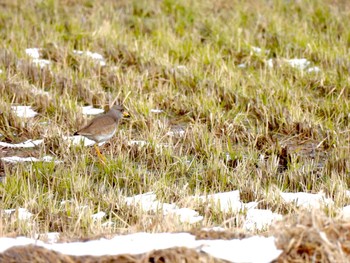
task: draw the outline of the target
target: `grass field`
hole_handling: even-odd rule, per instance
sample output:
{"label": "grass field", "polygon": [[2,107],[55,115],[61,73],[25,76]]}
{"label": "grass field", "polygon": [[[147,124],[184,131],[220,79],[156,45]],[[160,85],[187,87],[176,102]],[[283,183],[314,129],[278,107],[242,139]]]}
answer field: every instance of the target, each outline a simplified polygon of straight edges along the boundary
{"label": "grass field", "polygon": [[[285,253],[280,257],[279,262],[342,262],[350,252],[349,224],[341,218],[340,210],[350,202],[346,194],[350,181],[349,143],[350,127],[349,49],[350,45],[350,4],[340,0],[291,1],[283,0],[246,1],[230,0],[189,0],[113,1],[71,0],[15,1],[5,0],[0,2],[0,131],[2,142],[18,143],[31,139],[44,139],[44,143],[34,148],[24,149],[0,148],[0,157],[16,156],[40,158],[49,155],[62,162],[0,163],[0,175],[4,178],[0,184],[1,209],[25,208],[32,213],[34,218],[30,224],[1,215],[0,236],[32,235],[36,233],[59,232],[61,240],[89,239],[133,232],[190,231],[198,233],[202,227],[221,226],[231,233],[248,236],[253,234],[276,235]],[[73,145],[63,138],[71,135],[87,122],[88,117],[82,114],[81,106],[92,105],[103,109],[116,98],[126,107],[132,118],[122,120],[116,136],[101,148],[107,160],[105,166],[99,161],[93,148]],[[243,231],[241,218],[245,211],[225,213],[207,205],[189,201],[190,196],[226,192],[239,189],[242,202],[259,202],[258,207],[284,215],[283,222],[262,231]],[[199,224],[182,224],[175,220],[163,220],[163,215],[128,206],[121,201],[123,197],[149,192],[153,191],[161,202],[173,203],[193,209],[205,217]],[[323,193],[334,201],[334,205],[310,211],[282,202],[278,192]],[[23,119],[16,116],[10,108],[14,105],[32,106],[39,114],[33,118]],[[40,67],[26,53],[26,48],[40,48],[40,59],[46,59],[51,64]],[[94,222],[91,215],[100,211],[106,212],[105,220],[114,223],[107,226]],[[103,56],[103,62],[73,50],[97,52]],[[316,230],[323,231],[328,235],[328,243],[318,235]],[[130,144],[131,141],[146,141],[145,145]],[[288,247],[293,238],[300,241]],[[293,61],[302,57],[308,61]]]}

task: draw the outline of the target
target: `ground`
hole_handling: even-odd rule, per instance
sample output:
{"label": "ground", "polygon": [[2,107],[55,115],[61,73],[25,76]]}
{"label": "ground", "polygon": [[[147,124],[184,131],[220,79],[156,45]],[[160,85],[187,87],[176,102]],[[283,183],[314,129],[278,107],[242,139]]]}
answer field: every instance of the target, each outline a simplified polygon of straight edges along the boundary
{"label": "ground", "polygon": [[[34,237],[40,233],[59,232],[60,242],[92,239],[139,232],[183,232],[202,233],[203,228],[221,227],[224,232],[212,234],[219,239],[226,237],[275,236],[277,248],[283,250],[277,262],[343,262],[349,253],[347,205],[349,201],[349,94],[350,3],[339,0],[294,1],[275,0],[253,1],[206,0],[96,1],[89,0],[41,1],[5,1],[0,2],[0,159],[0,187],[1,209],[0,236],[21,236]],[[106,111],[114,100],[125,106],[132,118],[122,120],[115,136],[100,148],[106,158],[105,164],[100,161],[93,148],[78,142],[71,136],[93,116],[84,114],[83,106],[91,106]],[[198,221],[190,222],[166,216],[164,209],[149,209],[125,202],[125,198],[151,192],[157,197],[152,201],[195,211]],[[195,201],[194,197],[237,191],[242,209],[224,209],[208,200]],[[253,203],[255,209],[268,210],[283,221],[267,223],[263,228],[246,229],[246,224],[251,212],[247,205]],[[282,195],[299,192],[313,194],[321,199],[303,206],[297,199],[288,202]],[[14,106],[29,106],[37,113],[24,118]],[[23,148],[16,145],[29,140],[43,140],[34,147]],[[12,162],[5,158],[14,156],[29,158],[26,162]],[[97,222],[93,214],[106,213]]]}

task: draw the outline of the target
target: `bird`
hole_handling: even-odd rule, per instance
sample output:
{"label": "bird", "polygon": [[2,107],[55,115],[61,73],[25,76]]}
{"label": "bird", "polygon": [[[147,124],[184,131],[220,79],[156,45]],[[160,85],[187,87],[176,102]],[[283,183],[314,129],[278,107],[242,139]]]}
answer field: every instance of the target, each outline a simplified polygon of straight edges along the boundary
{"label": "bird", "polygon": [[107,141],[112,138],[115,133],[116,133],[119,121],[124,117],[130,117],[129,113],[125,111],[123,106],[119,105],[113,105],[108,112],[98,116],[92,119],[87,125],[83,127],[79,130],[74,133],[74,135],[80,135],[85,137],[96,142],[94,146],[98,156],[101,160],[105,160],[105,157],[101,153],[97,145],[98,144]]}

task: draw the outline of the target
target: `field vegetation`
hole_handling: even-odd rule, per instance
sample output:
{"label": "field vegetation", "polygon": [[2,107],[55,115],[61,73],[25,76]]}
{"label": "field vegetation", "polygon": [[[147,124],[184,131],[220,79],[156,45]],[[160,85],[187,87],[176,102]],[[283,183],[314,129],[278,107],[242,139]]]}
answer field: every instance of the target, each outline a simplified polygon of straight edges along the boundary
{"label": "field vegetation", "polygon": [[[184,0],[118,1],[66,0],[18,1],[2,0],[0,5],[0,130],[2,142],[18,143],[31,139],[44,139],[44,143],[34,148],[24,149],[0,148],[0,157],[15,156],[40,158],[49,155],[59,162],[0,163],[0,209],[25,208],[34,215],[31,224],[1,214],[0,236],[33,236],[38,233],[59,232],[61,241],[88,239],[134,232],[189,231],[201,235],[203,227],[221,226],[227,230],[218,238],[241,237],[257,234],[278,236],[278,246],[284,250],[279,262],[342,262],[350,252],[349,226],[341,217],[341,209],[349,203],[349,178],[350,90],[349,85],[350,3],[339,0],[292,1],[280,0],[249,1],[229,0]],[[100,148],[106,158],[106,164],[100,162],[93,148],[74,145],[64,138],[71,135],[85,124],[89,117],[82,114],[81,106],[91,105],[106,109],[115,98],[126,107],[132,118],[123,120],[115,137]],[[245,211],[225,213],[206,204],[191,201],[190,196],[239,190],[242,202],[258,201],[258,207],[284,215],[282,222],[264,230],[250,232],[241,230]],[[194,209],[204,216],[204,220],[196,224],[183,224],[159,214],[128,206],[123,201],[123,197],[146,193],[152,190],[160,201]],[[323,193],[335,203],[317,210],[304,209],[282,202],[279,192]],[[39,113],[35,118],[21,119],[10,110],[12,105],[29,105]],[[50,65],[38,66],[26,52],[26,48],[40,48],[40,58],[50,60]],[[97,52],[105,58],[105,65],[73,50]],[[92,219],[91,215],[100,211],[106,212],[105,220],[113,223],[105,225]],[[289,60],[305,58],[304,65],[295,65]],[[318,233],[323,230],[328,236],[328,243]],[[145,145],[136,144],[131,141],[146,141]]]}

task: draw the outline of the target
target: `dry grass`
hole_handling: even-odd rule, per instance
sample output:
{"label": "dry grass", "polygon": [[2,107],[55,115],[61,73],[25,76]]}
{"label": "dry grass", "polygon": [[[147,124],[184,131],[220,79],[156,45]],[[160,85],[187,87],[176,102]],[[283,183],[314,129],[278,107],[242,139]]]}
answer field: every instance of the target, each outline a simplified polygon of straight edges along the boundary
{"label": "dry grass", "polygon": [[[44,138],[45,144],[32,150],[0,149],[0,157],[16,155],[38,157],[50,154],[64,163],[0,164],[0,176],[7,178],[0,185],[1,209],[25,207],[35,215],[30,225],[3,217],[0,223],[0,235],[32,235],[49,231],[61,232],[62,239],[77,239],[139,231],[197,231],[202,227],[220,225],[239,233],[241,215],[229,214],[186,202],[189,195],[223,192],[239,189],[244,202],[259,201],[262,208],[271,208],[275,212],[304,218],[306,212],[284,205],[274,194],[278,191],[325,193],[335,201],[335,208],[323,216],[315,215],[310,224],[323,224],[338,214],[337,210],[350,202],[344,194],[349,184],[349,63],[349,4],[345,1],[230,1],[226,0],[212,1],[113,1],[67,0],[61,3],[54,1],[3,1],[0,5],[0,68],[0,125],[1,141],[12,142]],[[107,158],[107,166],[100,165],[91,148],[71,146],[61,138],[73,133],[87,121],[79,109],[84,105],[107,106],[115,97],[126,106],[133,118],[122,122],[118,135],[102,148]],[[279,234],[280,246],[286,248],[282,261],[302,260],[332,262],[348,252],[346,247],[331,249],[324,240],[315,241],[313,229],[291,223],[293,227],[265,233]],[[203,223],[191,226],[170,221],[165,224],[161,215],[144,212],[125,206],[120,198],[153,190],[162,202],[184,204],[201,212],[204,217]],[[286,65],[285,59],[305,57],[322,71],[317,73],[299,70]],[[22,120],[12,113],[10,105],[30,105],[40,113],[34,119]],[[29,47],[41,47],[41,57],[52,61],[51,67],[39,68],[24,52]],[[107,65],[102,67],[91,59],[74,53],[74,49],[96,51],[105,57]],[[107,228],[92,222],[91,214],[103,210],[115,226]],[[290,236],[302,235],[313,248],[295,250],[304,244],[302,239],[288,247]],[[144,140],[150,143],[143,147],[127,145],[130,140]],[[167,132],[181,128],[185,131],[185,136],[168,136]],[[340,229],[344,224],[332,220],[335,229]],[[88,212],[84,214],[78,207],[88,205]],[[251,50],[254,46],[263,48],[260,54]],[[165,110],[159,114],[151,113],[154,108]],[[274,68],[268,66],[267,59],[272,59]],[[70,200],[69,205],[61,205],[61,200]],[[327,237],[333,245],[336,238]]]}

